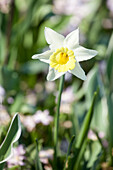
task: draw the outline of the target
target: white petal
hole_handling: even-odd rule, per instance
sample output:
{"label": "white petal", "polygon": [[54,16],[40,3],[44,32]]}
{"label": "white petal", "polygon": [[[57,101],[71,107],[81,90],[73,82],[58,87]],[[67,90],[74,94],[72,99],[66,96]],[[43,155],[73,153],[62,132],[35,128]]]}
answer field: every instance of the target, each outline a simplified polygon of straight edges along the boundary
{"label": "white petal", "polygon": [[83,70],[78,62],[75,63],[75,68],[74,69],[69,71],[71,73],[77,77],[83,80],[86,80],[86,76],[84,70]]}
{"label": "white petal", "polygon": [[98,52],[95,50],[93,50],[87,49],[81,46],[80,46],[74,50],[74,53],[76,58],[78,62],[88,60],[92,58],[97,55]]}
{"label": "white petal", "polygon": [[76,48],[79,44],[79,28],[75,30],[67,35],[64,41],[64,46],[65,46],[70,49],[72,49]]}
{"label": "white petal", "polygon": [[47,76],[47,80],[49,81],[53,81],[60,77],[61,76],[65,74],[65,72],[59,72],[53,68],[49,67],[49,72]]}
{"label": "white petal", "polygon": [[37,54],[33,55],[32,58],[33,59],[38,59],[46,63],[49,63],[49,59],[53,52],[54,51],[50,50],[43,53],[39,54]]}
{"label": "white petal", "polygon": [[50,49],[55,49],[63,47],[64,36],[60,34],[49,28],[45,27],[45,37],[48,44],[50,44]]}

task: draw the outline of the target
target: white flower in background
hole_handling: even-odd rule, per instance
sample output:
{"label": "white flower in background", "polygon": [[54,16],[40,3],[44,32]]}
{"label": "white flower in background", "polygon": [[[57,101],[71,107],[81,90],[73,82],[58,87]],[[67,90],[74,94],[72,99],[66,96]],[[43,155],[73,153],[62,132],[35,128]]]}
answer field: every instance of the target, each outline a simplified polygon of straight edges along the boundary
{"label": "white flower in background", "polygon": [[35,106],[37,102],[37,96],[35,91],[28,91],[27,95],[26,96],[26,103],[30,105]]}
{"label": "white flower in background", "polygon": [[91,2],[94,0],[78,0],[80,1],[76,0],[61,0],[63,1],[59,0],[54,0],[53,2],[54,6],[53,7],[53,11],[57,14],[58,14],[73,15],[71,14],[75,15],[77,15],[75,16],[82,18],[80,17],[85,17],[87,15],[91,12],[91,8],[88,8],[91,6]]}
{"label": "white flower in background", "polygon": [[70,33],[65,37],[62,35],[56,32],[51,29],[46,27],[45,30],[45,37],[47,42],[50,46],[50,50],[47,51],[41,54],[36,54],[31,57],[34,59],[39,59],[44,62],[49,64],[49,72],[47,76],[47,80],[49,81],[53,81],[63,75],[67,72],[71,73],[81,79],[84,80],[86,79],[85,73],[81,67],[79,63],[79,62],[84,61],[90,59],[96,55],[97,55],[97,51],[87,49],[79,45],[79,29],[77,29],[74,31]]}
{"label": "white flower in background", "polygon": [[113,12],[113,0],[107,0],[107,6],[111,12],[112,14]]}
{"label": "white flower in background", "polygon": [[13,158],[12,156],[7,162],[8,166],[8,168],[10,168],[16,165],[24,166],[25,165],[24,161],[26,157],[23,155],[25,155],[25,151],[23,145],[19,145],[18,147],[14,148],[13,152],[14,152]]}
{"label": "white flower in background", "polygon": [[23,124],[30,133],[34,128],[35,128],[36,124],[34,120],[33,116],[25,116],[21,115],[20,117]]}
{"label": "white flower in background", "polygon": [[48,93],[50,93],[54,92],[54,91],[56,87],[54,82],[45,82],[45,87]]}
{"label": "white flower in background", "polygon": [[65,104],[72,103],[73,102],[75,98],[74,94],[73,89],[70,85],[68,88],[67,87],[65,91],[63,91],[61,101],[63,103],[67,103]]}
{"label": "white flower in background", "polygon": [[1,126],[4,125],[6,126],[10,121],[11,118],[10,117],[5,107],[1,105],[0,106],[0,124]]}
{"label": "white flower in background", "polygon": [[9,11],[12,0],[0,0],[0,11],[3,13],[8,13]]}
{"label": "white flower in background", "polygon": [[88,133],[88,138],[94,141],[97,140],[97,137],[95,133],[90,129]]}
{"label": "white flower in background", "polygon": [[72,79],[72,74],[71,74],[67,72],[67,74],[65,76],[65,81],[70,82]]}
{"label": "white flower in background", "polygon": [[40,111],[37,111],[33,117],[36,124],[38,123],[42,123],[44,125],[49,125],[51,121],[52,122],[53,121],[53,117],[49,115],[49,111],[47,110],[43,110],[45,111],[38,110]]}
{"label": "white flower in background", "polygon": [[40,161],[44,164],[48,164],[50,162],[47,160],[51,159],[52,161],[53,157],[54,151],[53,149],[48,149],[46,150],[41,150],[39,153]]}
{"label": "white flower in background", "polygon": [[[70,114],[72,110],[72,105],[71,105],[73,101],[74,103],[75,98],[73,90],[74,89],[70,86],[64,90],[62,94],[61,102],[60,111],[61,113]],[[55,100],[57,104],[58,97],[58,93],[54,94],[56,95],[56,100]]]}
{"label": "white flower in background", "polygon": [[[55,21],[55,17],[61,15],[65,15],[70,16],[70,18],[66,27],[64,28],[63,29],[63,33],[66,35],[70,32],[72,31],[81,24],[82,20],[91,14],[95,11],[96,5],[95,0],[53,0],[53,12],[59,15],[54,16],[54,19]],[[80,38],[81,42],[84,41],[84,35],[81,34]]]}
{"label": "white flower in background", "polygon": [[44,111],[39,110],[33,115],[26,116],[22,115],[20,117],[23,124],[30,133],[34,128],[35,128],[37,124],[41,123],[45,126],[49,125],[53,120],[53,117],[49,115],[49,111],[48,110],[44,110]]}
{"label": "white flower in background", "polygon": [[5,96],[5,90],[0,84],[0,103],[1,105],[3,101]]}

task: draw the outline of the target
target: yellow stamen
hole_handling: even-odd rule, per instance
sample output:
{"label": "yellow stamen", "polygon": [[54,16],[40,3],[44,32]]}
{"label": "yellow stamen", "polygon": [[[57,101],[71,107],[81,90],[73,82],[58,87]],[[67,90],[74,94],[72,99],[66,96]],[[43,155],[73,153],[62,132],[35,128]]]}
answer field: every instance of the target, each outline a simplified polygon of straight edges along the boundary
{"label": "yellow stamen", "polygon": [[62,65],[62,64],[66,64],[69,60],[69,57],[66,53],[60,52],[56,59],[58,62],[58,63]]}
{"label": "yellow stamen", "polygon": [[57,72],[66,72],[66,71],[74,69],[76,60],[75,59],[74,52],[71,50],[70,50],[67,48],[62,47],[62,48],[55,50],[57,51],[53,53],[50,57],[50,65],[51,67],[56,69],[57,70],[59,71]]}

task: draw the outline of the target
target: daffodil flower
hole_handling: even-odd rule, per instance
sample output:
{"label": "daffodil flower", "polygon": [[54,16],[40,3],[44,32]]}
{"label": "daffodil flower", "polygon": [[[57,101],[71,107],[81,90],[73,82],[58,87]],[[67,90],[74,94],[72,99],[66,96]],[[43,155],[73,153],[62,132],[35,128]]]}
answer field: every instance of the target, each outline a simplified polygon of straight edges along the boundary
{"label": "daffodil flower", "polygon": [[31,57],[34,59],[38,59],[44,62],[49,64],[49,72],[47,76],[47,80],[49,81],[53,81],[55,80],[66,73],[67,72],[71,73],[77,77],[83,80],[86,80],[86,76],[84,71],[81,67],[79,63],[79,62],[87,60],[93,58],[96,54],[97,56],[97,51],[93,50],[87,49],[79,45],[79,29],[77,29],[70,33],[65,37],[62,35],[49,28],[46,27],[45,30],[45,37],[48,44],[49,44],[50,50],[40,54],[36,54]]}

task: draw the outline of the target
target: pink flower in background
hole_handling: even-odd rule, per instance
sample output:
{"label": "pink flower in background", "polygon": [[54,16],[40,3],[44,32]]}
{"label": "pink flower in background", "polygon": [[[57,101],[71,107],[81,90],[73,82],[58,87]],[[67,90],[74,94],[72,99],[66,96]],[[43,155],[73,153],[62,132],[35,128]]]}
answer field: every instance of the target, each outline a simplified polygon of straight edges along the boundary
{"label": "pink flower in background", "polygon": [[111,12],[112,14],[113,12],[113,0],[107,0],[107,6]]}
{"label": "pink flower in background", "polygon": [[49,125],[51,121],[52,122],[53,121],[53,117],[49,115],[49,111],[48,110],[40,111],[41,110],[37,111],[33,117],[34,117],[35,124],[36,123],[42,123],[44,125]]}
{"label": "pink flower in background", "polygon": [[11,118],[10,117],[5,107],[1,105],[0,106],[0,124],[1,126],[4,125],[6,126],[10,121]]}
{"label": "pink flower in background", "polygon": [[47,81],[46,83],[45,81],[45,87],[48,93],[50,93],[54,92],[56,87],[55,82],[51,82]]}
{"label": "pink flower in background", "polygon": [[90,8],[89,10],[87,10],[89,6],[89,2],[90,4],[91,0],[78,0],[80,1],[76,0],[61,0],[63,1],[59,0],[54,0],[54,7],[53,9],[55,13],[61,14],[72,15],[72,14],[81,16],[85,15],[84,16],[88,14],[90,12]]}
{"label": "pink flower in background", "polygon": [[104,138],[105,137],[105,133],[101,131],[98,133],[98,135],[100,138]]}
{"label": "pink flower in background", "polygon": [[[79,24],[80,26],[82,20],[92,13],[94,10],[95,12],[95,0],[54,0],[53,3],[53,12],[60,15],[70,15],[70,18],[68,24],[63,30],[63,34],[66,36],[70,32],[74,30],[75,30],[75,28],[79,27]],[[80,41],[83,42],[84,42],[84,38],[85,38],[84,35],[80,35]],[[81,40],[82,38],[83,40]]]}
{"label": "pink flower in background", "polygon": [[[63,91],[61,99],[61,102],[64,103],[68,104],[73,102],[75,98],[74,95],[73,88],[70,86],[68,87]],[[58,93],[56,95],[56,102],[57,104]]]}
{"label": "pink flower in background", "polygon": [[68,27],[65,29],[68,30],[69,28],[69,32],[67,30],[67,34],[72,31],[76,28],[74,27],[79,27],[77,26],[81,23],[82,19],[89,15],[93,10],[93,9],[95,5],[94,3],[93,5],[94,0],[78,0],[80,1],[76,0],[54,0],[54,2],[53,11],[57,14],[61,14],[59,15],[63,14],[68,15],[72,15],[71,19],[70,17],[70,22],[68,23]]}
{"label": "pink flower in background", "polygon": [[[63,91],[61,99],[61,103],[60,112],[63,113],[70,114],[71,112],[71,108],[72,106],[71,105],[75,98],[74,94],[73,89],[70,85],[68,88],[65,88],[67,89]],[[56,94],[56,104],[57,102],[58,94]]]}
{"label": "pink flower in background", "polygon": [[88,133],[88,138],[94,141],[97,140],[97,137],[94,132],[90,129]]}
{"label": "pink flower in background", "polygon": [[10,5],[12,0],[0,0],[0,11],[4,13],[8,13],[9,11]]}
{"label": "pink flower in background", "polygon": [[54,151],[53,149],[48,149],[46,150],[41,150],[39,153],[40,161],[44,164],[48,164],[50,162],[47,160],[51,159],[52,161],[53,157]]}
{"label": "pink flower in background", "polygon": [[72,79],[72,74],[71,74],[67,72],[67,74],[65,76],[65,81],[70,82]]}
{"label": "pink flower in background", "polygon": [[53,117],[49,115],[49,111],[47,110],[43,110],[45,111],[38,110],[34,115],[26,116],[21,115],[21,117],[20,117],[23,124],[27,129],[30,133],[36,126],[36,124],[42,123],[42,124],[46,126],[47,125],[48,125],[53,121]]}
{"label": "pink flower in background", "polygon": [[14,150],[14,154],[12,158],[7,161],[8,167],[9,168],[10,168],[16,165],[24,166],[25,165],[24,161],[26,157],[23,155],[25,155],[25,151],[23,145],[19,145],[18,147],[14,148],[13,152]]}
{"label": "pink flower in background", "polygon": [[63,103],[72,103],[73,102],[75,97],[74,96],[73,88],[70,86],[68,88],[67,87],[65,91],[63,91],[61,101]]}
{"label": "pink flower in background", "polygon": [[37,95],[35,91],[28,91],[25,99],[27,104],[29,104],[35,106],[37,102]]}
{"label": "pink flower in background", "polygon": [[13,104],[14,100],[14,98],[12,97],[8,97],[7,101],[9,104]]}
{"label": "pink flower in background", "polygon": [[1,105],[3,101],[5,96],[5,90],[0,84],[0,103]]}
{"label": "pink flower in background", "polygon": [[34,128],[35,128],[36,124],[34,120],[33,116],[25,116],[21,115],[20,117],[23,124],[27,129],[30,133]]}

